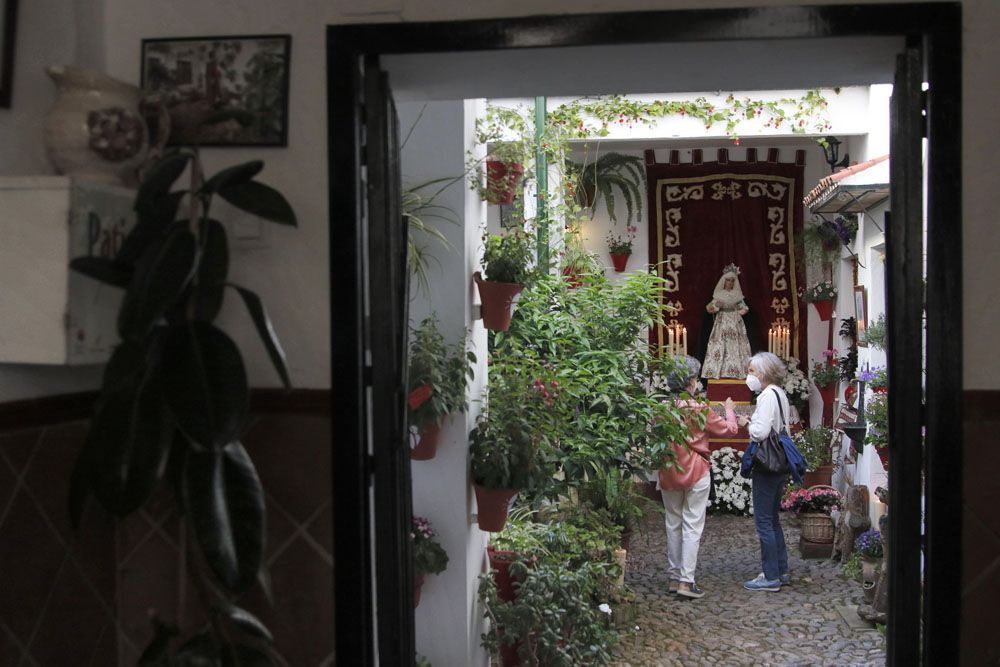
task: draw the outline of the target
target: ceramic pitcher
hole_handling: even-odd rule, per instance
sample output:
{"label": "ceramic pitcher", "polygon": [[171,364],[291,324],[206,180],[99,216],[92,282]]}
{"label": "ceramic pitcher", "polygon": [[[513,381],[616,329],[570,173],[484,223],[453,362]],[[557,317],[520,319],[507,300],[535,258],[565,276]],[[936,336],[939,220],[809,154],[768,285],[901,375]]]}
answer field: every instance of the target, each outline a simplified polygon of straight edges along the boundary
{"label": "ceramic pitcher", "polygon": [[162,105],[158,111],[158,136],[151,138],[140,108],[142,98],[141,89],[94,70],[72,66],[50,66],[46,71],[58,87],[59,96],[44,120],[44,143],[48,157],[58,172],[93,182],[133,186],[137,183],[137,170],[146,160],[151,148],[158,153],[169,135],[169,117]]}

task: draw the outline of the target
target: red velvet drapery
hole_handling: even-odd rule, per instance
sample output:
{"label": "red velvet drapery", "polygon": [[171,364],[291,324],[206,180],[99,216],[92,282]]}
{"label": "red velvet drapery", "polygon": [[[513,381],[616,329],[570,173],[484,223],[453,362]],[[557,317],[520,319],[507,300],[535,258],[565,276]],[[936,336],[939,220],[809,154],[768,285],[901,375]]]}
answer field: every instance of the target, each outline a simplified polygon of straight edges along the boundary
{"label": "red velvet drapery", "polygon": [[[804,281],[802,251],[804,151],[797,151],[795,163],[779,163],[777,148],[767,152],[766,160],[758,160],[755,149],[748,149],[746,162],[729,161],[727,149],[719,149],[717,162],[703,163],[701,150],[692,151],[692,162],[680,164],[678,151],[671,151],[669,163],[656,163],[651,150],[646,152],[649,213],[649,260],[668,284],[660,303],[681,309],[679,313],[663,317],[687,327],[688,354],[700,356],[699,342],[707,336],[705,310],[725,266],[735,262],[740,268],[740,284],[752,315],[748,320],[753,352],[767,350],[769,328],[781,325],[791,328],[791,356],[798,358],[803,369],[807,347],[805,302],[796,294]],[[654,347],[662,347],[668,339],[665,327],[658,327],[649,334]]]}

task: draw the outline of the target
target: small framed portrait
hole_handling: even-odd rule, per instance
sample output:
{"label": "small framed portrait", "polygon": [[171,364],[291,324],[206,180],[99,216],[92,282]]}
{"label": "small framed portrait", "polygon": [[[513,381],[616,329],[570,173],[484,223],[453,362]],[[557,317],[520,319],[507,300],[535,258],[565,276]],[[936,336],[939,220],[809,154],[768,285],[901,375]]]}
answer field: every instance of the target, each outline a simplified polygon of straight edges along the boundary
{"label": "small framed portrait", "polygon": [[291,35],[253,35],[211,37],[142,39],[141,82],[149,103],[164,105],[169,113],[171,126],[168,145],[229,146],[286,146],[288,133],[288,102]]}
{"label": "small framed portrait", "polygon": [[10,108],[13,83],[16,29],[17,25],[17,0],[0,0],[0,108]]}
{"label": "small framed portrait", "polygon": [[857,326],[857,344],[860,346],[867,346],[865,339],[865,334],[867,323],[867,287],[857,284],[854,288],[855,315]]}

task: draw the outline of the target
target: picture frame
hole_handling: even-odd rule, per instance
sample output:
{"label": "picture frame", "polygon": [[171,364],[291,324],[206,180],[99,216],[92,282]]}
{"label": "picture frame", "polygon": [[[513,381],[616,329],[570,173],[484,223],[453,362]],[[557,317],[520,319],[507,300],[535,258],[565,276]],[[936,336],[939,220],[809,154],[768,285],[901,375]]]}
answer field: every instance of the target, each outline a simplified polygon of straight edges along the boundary
{"label": "picture frame", "polygon": [[12,97],[16,36],[18,0],[0,0],[0,108],[10,108]]}
{"label": "picture frame", "polygon": [[141,83],[150,111],[147,118],[151,123],[155,116],[154,107],[164,104],[169,112],[171,124],[167,145],[194,145],[202,147],[287,146],[291,34],[276,34],[142,39],[141,45]]}
{"label": "picture frame", "polygon": [[855,314],[857,330],[857,345],[863,347],[867,347],[867,343],[865,339],[865,334],[867,322],[867,288],[861,284],[854,287],[854,294]]}

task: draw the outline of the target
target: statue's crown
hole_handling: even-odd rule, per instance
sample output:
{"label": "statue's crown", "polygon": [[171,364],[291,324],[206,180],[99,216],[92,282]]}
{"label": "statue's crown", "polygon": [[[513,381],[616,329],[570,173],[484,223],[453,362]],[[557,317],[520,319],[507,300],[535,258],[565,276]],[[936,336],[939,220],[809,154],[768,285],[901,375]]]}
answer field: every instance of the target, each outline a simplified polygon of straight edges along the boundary
{"label": "statue's crown", "polygon": [[735,263],[731,263],[723,268],[723,274],[730,273],[735,273],[736,275],[740,275],[740,269]]}

